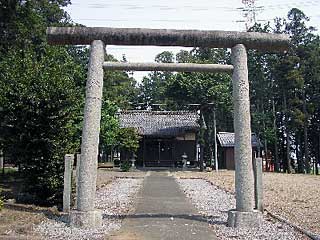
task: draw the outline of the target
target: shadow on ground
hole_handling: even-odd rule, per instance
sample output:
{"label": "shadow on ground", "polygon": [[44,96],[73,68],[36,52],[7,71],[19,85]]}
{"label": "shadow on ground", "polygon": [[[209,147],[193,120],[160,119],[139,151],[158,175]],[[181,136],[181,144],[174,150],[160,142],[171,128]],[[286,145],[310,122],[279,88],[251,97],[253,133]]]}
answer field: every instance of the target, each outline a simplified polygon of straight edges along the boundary
{"label": "shadow on ground", "polygon": [[212,224],[222,225],[226,225],[226,221],[223,221],[213,220],[219,218],[218,216],[207,216],[205,217],[201,215],[197,215],[191,214],[193,215],[185,214],[139,214],[119,215],[116,216],[114,215],[103,214],[103,219],[123,219],[127,218],[130,219],[155,219],[153,218],[162,219],[160,218],[167,219],[172,219],[170,218],[177,219],[182,219],[195,221],[204,222]]}

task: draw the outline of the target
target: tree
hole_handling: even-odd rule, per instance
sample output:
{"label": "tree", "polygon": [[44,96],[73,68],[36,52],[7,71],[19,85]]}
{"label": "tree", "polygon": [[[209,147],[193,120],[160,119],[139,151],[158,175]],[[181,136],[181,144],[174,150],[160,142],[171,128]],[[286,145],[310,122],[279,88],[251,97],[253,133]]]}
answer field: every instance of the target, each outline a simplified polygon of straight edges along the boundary
{"label": "tree", "polygon": [[132,128],[120,128],[117,135],[118,142],[118,146],[120,150],[126,151],[130,153],[135,153],[137,150],[139,146],[139,141],[140,137],[137,132],[136,129]]}
{"label": "tree", "polygon": [[[311,27],[306,27],[306,22],[309,20],[301,10],[294,8],[288,12],[288,21],[284,21],[284,32],[290,34],[293,44],[287,53],[280,58],[279,67],[275,69],[279,75],[279,80],[284,81],[279,84],[282,91],[284,112],[286,129],[287,154],[288,168],[290,167],[289,162],[291,157],[290,154],[293,144],[289,143],[296,140],[296,151],[298,159],[298,171],[310,173],[310,166],[309,143],[308,137],[309,115],[308,111],[309,107],[308,87],[309,85],[307,76],[311,74],[305,70],[309,64],[309,59],[306,59],[306,53],[307,47],[313,40],[315,36],[311,33],[314,29]],[[296,128],[296,132],[292,130]],[[299,131],[299,129],[303,129],[303,131]]]}
{"label": "tree", "polygon": [[69,17],[63,9],[71,1],[67,0],[43,0],[37,1],[33,0],[27,1],[13,0],[0,3],[0,42],[0,66],[1,72],[0,91],[1,119],[0,144],[11,158],[13,162],[19,165],[25,178],[25,187],[23,191],[27,191],[35,196],[34,202],[54,202],[62,192],[64,159],[64,154],[79,150],[82,115],[84,86],[86,73],[80,57],[76,52],[86,56],[86,52],[83,48],[47,47],[45,31],[47,26],[58,25],[68,25]]}
{"label": "tree", "polygon": [[[276,171],[279,171],[279,157],[281,156],[285,171],[291,172],[293,167],[296,167],[294,162],[292,162],[293,152],[297,158],[297,168],[298,172],[310,172],[310,146],[309,133],[310,119],[312,115],[313,104],[311,99],[314,93],[310,88],[313,77],[313,72],[317,72],[316,59],[311,57],[316,49],[308,47],[315,41],[316,36],[312,34],[313,28],[305,26],[308,19],[304,13],[298,9],[294,8],[288,12],[287,19],[276,18],[274,32],[291,34],[292,44],[289,50],[285,53],[267,55],[252,51],[249,52],[249,76],[251,92],[252,113],[252,120],[253,126],[261,135],[264,139],[265,149],[267,152],[267,142],[273,143],[268,148],[273,148]],[[263,27],[257,25],[251,30],[258,31],[267,32],[272,30],[269,24]]]}
{"label": "tree", "polygon": [[[201,116],[201,127],[203,120],[207,129],[205,132],[202,128],[199,134],[199,139],[204,151],[204,156],[200,156],[209,163],[212,156],[214,140],[213,137],[213,111],[216,111],[218,117],[217,121],[219,131],[232,131],[233,127],[232,116],[232,94],[231,77],[226,74],[193,73],[187,72],[184,73],[178,73],[167,82],[165,95],[171,103],[171,109],[190,109],[189,104],[198,104],[197,108],[201,110],[203,116]],[[180,61],[186,62],[207,63],[230,63],[230,55],[225,49],[209,49],[195,48],[188,53],[184,51],[179,52],[176,58]]]}
{"label": "tree", "polygon": [[70,0],[30,0],[26,1],[18,0],[12,0],[8,1],[1,1],[0,6],[0,48],[0,52],[4,54],[0,58],[4,57],[6,52],[12,47],[19,49],[24,49],[33,46],[35,51],[39,54],[43,53],[46,38],[45,34],[47,26],[55,25],[68,24],[69,20],[70,20],[68,14],[61,8],[70,4]]}
{"label": "tree", "polygon": [[[25,185],[27,191],[41,198],[37,201],[42,202],[54,199],[60,194],[63,181],[64,154],[77,151],[79,144],[79,139],[77,135],[77,128],[80,123],[79,115],[81,104],[78,100],[81,91],[75,84],[74,76],[79,75],[74,71],[78,69],[73,60],[68,54],[65,48],[47,47],[45,56],[38,59],[32,50],[26,50],[22,53],[14,50],[10,51],[8,57],[0,63],[1,79],[0,93],[2,110],[3,142],[6,151],[10,153],[16,164],[21,165],[21,170],[26,178]],[[65,64],[56,64],[60,61]]]}
{"label": "tree", "polygon": [[[112,101],[118,107],[122,109],[127,109],[131,107],[131,104],[137,102],[138,88],[137,90],[135,78],[129,77],[128,73],[124,71],[105,71],[104,75],[104,79],[103,98],[106,100]],[[109,61],[119,61],[111,55],[107,55],[106,59]]]}
{"label": "tree", "polygon": [[[101,119],[100,142],[100,153],[110,153],[112,159],[114,148],[119,145],[118,140],[120,128],[119,123],[117,115],[118,110],[123,110],[130,109],[132,104],[134,105],[137,101],[138,90],[136,86],[136,82],[134,78],[129,76],[127,72],[123,71],[105,71],[104,74],[103,100],[102,109]],[[111,55],[107,55],[106,58],[109,61],[119,61]],[[125,61],[125,55],[123,59]]]}
{"label": "tree", "polygon": [[[142,83],[140,86],[139,102],[144,103],[142,107],[146,109],[151,107],[152,104],[161,104],[166,103],[166,85],[169,80],[173,77],[173,73],[169,72],[164,72],[154,71],[147,76],[143,78]],[[164,51],[155,57],[155,61],[159,63],[174,63],[174,57],[173,53],[168,51]]]}
{"label": "tree", "polygon": [[100,153],[104,154],[105,153],[109,153],[111,152],[110,156],[114,155],[112,153],[114,148],[117,144],[117,136],[119,129],[119,123],[118,119],[116,115],[118,108],[115,103],[109,100],[105,99],[104,99],[102,103],[101,117],[100,130]]}
{"label": "tree", "polygon": [[307,47],[305,59],[309,61],[304,64],[305,68],[306,88],[306,92],[307,110],[309,114],[309,133],[308,137],[310,146],[310,155],[313,159],[313,166],[316,174],[319,174],[318,165],[320,162],[320,40],[318,35]]}

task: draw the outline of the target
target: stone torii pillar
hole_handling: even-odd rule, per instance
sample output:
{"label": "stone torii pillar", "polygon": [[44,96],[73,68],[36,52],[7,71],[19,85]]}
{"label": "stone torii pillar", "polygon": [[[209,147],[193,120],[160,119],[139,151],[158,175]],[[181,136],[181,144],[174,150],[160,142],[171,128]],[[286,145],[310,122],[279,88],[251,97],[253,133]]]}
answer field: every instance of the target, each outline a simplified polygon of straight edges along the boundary
{"label": "stone torii pillar", "polygon": [[88,77],[86,85],[86,95],[84,113],[84,118],[82,134],[81,153],[81,159],[79,167],[79,171],[77,191],[77,209],[71,212],[70,217],[70,224],[73,226],[88,228],[100,226],[102,222],[102,213],[94,208],[95,206],[95,198],[97,173],[99,137],[101,113],[101,107],[103,84],[103,66],[105,54],[105,44],[100,40],[95,40],[91,43],[90,52],[90,56],[88,73]]}
{"label": "stone torii pillar", "polygon": [[247,59],[247,52],[246,47],[242,44],[236,44],[231,50],[231,59],[234,69],[232,78],[233,88],[234,123],[235,139],[235,179],[236,201],[236,209],[228,212],[228,226],[235,227],[251,227],[260,225],[262,218],[262,214],[258,211],[254,211],[254,177],[252,161],[251,129],[249,90]]}

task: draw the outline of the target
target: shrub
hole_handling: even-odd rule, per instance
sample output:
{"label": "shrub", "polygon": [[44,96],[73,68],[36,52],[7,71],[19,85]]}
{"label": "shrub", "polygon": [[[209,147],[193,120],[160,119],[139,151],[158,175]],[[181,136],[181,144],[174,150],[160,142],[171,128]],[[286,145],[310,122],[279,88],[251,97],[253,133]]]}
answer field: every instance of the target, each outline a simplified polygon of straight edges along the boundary
{"label": "shrub", "polygon": [[40,203],[50,203],[60,198],[63,187],[64,153],[75,152],[79,145],[78,127],[80,122],[81,102],[79,98],[81,94],[81,88],[75,84],[80,75],[79,67],[74,61],[65,48],[53,47],[47,47],[45,55],[37,58],[31,49],[20,52],[14,51],[9,52],[8,57],[0,62],[0,96],[1,113],[4,117],[0,119],[3,129],[0,129],[1,137],[5,149],[10,155],[15,164],[19,164],[24,178],[25,187],[24,192],[28,192],[32,196]]}
{"label": "shrub", "polygon": [[130,170],[131,166],[131,165],[130,161],[123,161],[125,162],[121,163],[120,167],[122,171],[127,172]]}

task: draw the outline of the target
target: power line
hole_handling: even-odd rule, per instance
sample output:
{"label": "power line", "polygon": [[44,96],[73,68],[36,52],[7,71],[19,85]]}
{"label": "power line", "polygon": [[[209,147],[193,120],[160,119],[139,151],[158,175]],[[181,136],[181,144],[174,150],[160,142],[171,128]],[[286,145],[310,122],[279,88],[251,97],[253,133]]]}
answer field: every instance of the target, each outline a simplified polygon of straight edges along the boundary
{"label": "power line", "polygon": [[[147,22],[162,23],[200,23],[204,21],[200,20],[196,20],[176,19],[139,19],[141,20],[135,19],[111,19],[113,18],[108,19],[88,18],[75,18],[71,19],[75,22],[84,21],[92,22],[107,23],[115,22],[122,23],[126,23],[134,21],[135,23],[144,22],[149,21]],[[231,24],[238,23],[246,23],[246,20],[236,20],[238,19],[230,20],[223,20],[223,21],[219,19],[216,20],[220,22],[218,23],[227,23]],[[277,18],[275,16],[274,18],[269,18],[257,19],[253,22],[264,22],[273,21]],[[314,15],[310,16],[307,16],[311,19],[315,19],[320,18],[320,15]],[[253,25],[246,24],[247,28],[248,28]]]}
{"label": "power line", "polygon": [[[180,23],[187,22],[203,22],[199,19],[200,20],[195,20],[177,19],[135,19],[128,19],[130,18],[124,19],[115,19],[109,18],[105,19],[91,18],[75,18],[74,21],[92,21],[111,22],[130,22],[134,20],[136,22],[146,22],[144,21],[153,22],[164,22],[177,23],[182,22]],[[227,20],[223,20],[223,21],[219,19],[219,22],[228,22],[233,23],[238,21],[235,20],[231,20],[233,21]],[[272,20],[271,18],[270,20]]]}
{"label": "power line", "polygon": [[[213,9],[217,10],[234,11],[238,11],[237,8],[231,7],[211,5],[199,6],[196,7],[192,5],[175,5],[171,6],[165,5],[144,5],[130,4],[108,3],[98,3],[93,4],[93,3],[85,5],[73,3],[71,6],[91,8],[102,9],[107,9],[113,7],[120,7],[124,10],[144,10],[150,8],[155,8],[161,11],[181,10],[202,11],[208,11]],[[307,1],[294,1],[278,4],[274,4],[264,5],[263,7],[265,10],[270,9],[270,10],[275,9],[281,9],[290,8],[294,6],[301,7],[313,7],[320,4],[320,2],[315,0],[311,0]],[[246,0],[247,2],[252,1],[250,0]]]}
{"label": "power line", "polygon": [[[257,17],[258,12],[260,12],[265,8],[262,6],[256,6],[256,0],[242,0],[242,3],[244,6],[240,8],[238,8],[241,12],[244,19],[243,22],[245,22],[245,27],[248,32],[249,28],[253,26],[257,21],[256,17]],[[237,22],[241,22],[243,21],[239,21]]]}
{"label": "power line", "polygon": [[[131,11],[140,10],[157,9],[157,11],[165,11],[169,12],[175,10],[202,12],[217,10],[221,10],[220,13],[227,12],[241,12],[245,20],[234,19],[230,18],[222,19],[216,16],[208,17],[211,21],[216,21],[220,23],[238,23],[245,22],[247,29],[256,22],[263,22],[272,21],[276,18],[257,19],[257,14],[263,11],[280,10],[295,7],[299,8],[304,7],[314,7],[320,5],[320,0],[297,1],[293,0],[292,1],[288,1],[277,4],[268,4],[261,6],[257,6],[254,4],[250,7],[231,7],[219,5],[220,6],[209,5],[205,6],[199,5],[195,6],[189,5],[183,6],[175,4],[171,5],[151,4],[131,4],[127,1],[123,2],[110,3],[89,3],[85,4],[75,3],[71,5],[80,8],[84,7],[89,8],[110,9],[114,7],[120,7],[120,10],[133,10]],[[108,23],[116,22],[120,23],[135,22],[140,22],[169,23],[201,23],[202,19],[169,19],[171,18],[163,19],[139,19],[135,18],[99,18],[74,18],[74,22],[80,21],[84,21]],[[312,20],[320,18],[320,15],[308,15]],[[255,3],[255,0],[244,0],[244,2],[251,2]]]}
{"label": "power line", "polygon": [[120,7],[124,9],[138,9],[155,8],[158,10],[173,10],[184,9],[182,10],[188,9],[192,9],[197,11],[201,11],[211,9],[209,8],[220,9],[231,10],[235,11],[235,9],[231,7],[220,6],[216,6],[212,5],[213,6],[208,5],[204,6],[198,6],[196,7],[192,5],[185,5],[181,6],[177,5],[175,6],[161,5],[144,5],[124,4],[120,4],[116,3],[116,4],[109,3],[107,4],[87,4],[86,6],[79,4],[72,4],[72,5],[81,7],[92,8],[104,9],[112,7]]}
{"label": "power line", "polygon": [[[257,15],[262,12],[266,10],[277,9],[291,8],[295,6],[299,8],[299,4],[305,7],[307,6],[314,7],[315,5],[319,5],[320,3],[319,1],[312,0],[301,2],[296,2],[282,4],[257,6],[256,3],[259,0],[242,0],[242,2],[244,6],[237,9],[242,13],[244,20],[239,20],[236,22],[243,22],[245,23],[246,31],[256,23],[259,22],[264,22],[269,21],[275,19],[257,19]],[[318,18],[319,15],[315,15],[313,16],[309,16],[309,19],[313,17]]]}

